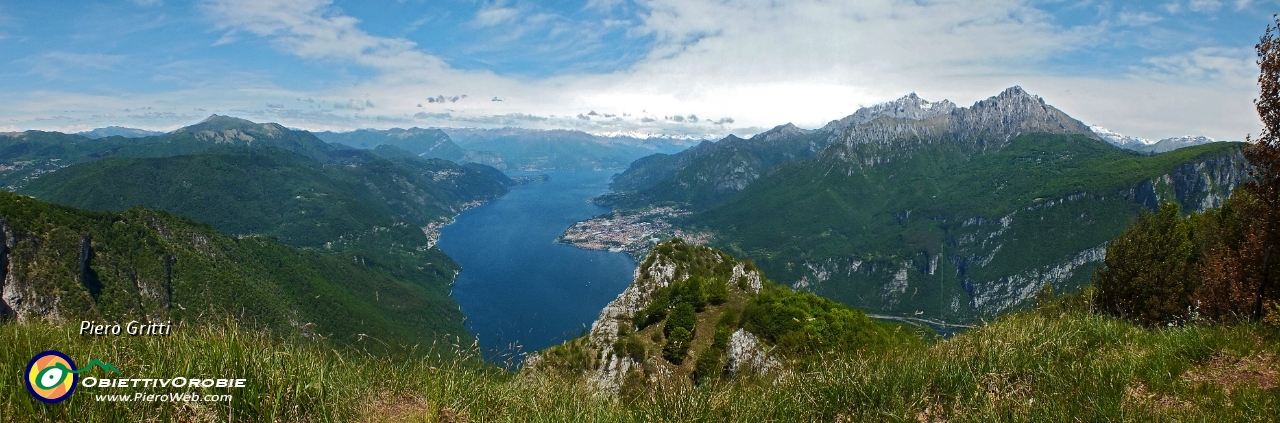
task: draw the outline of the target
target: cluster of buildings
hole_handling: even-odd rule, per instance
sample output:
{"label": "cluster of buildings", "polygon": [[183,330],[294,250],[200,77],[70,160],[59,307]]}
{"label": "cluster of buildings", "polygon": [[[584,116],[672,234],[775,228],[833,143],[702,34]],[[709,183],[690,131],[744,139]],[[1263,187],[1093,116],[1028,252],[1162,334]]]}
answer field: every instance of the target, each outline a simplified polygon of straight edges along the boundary
{"label": "cluster of buildings", "polygon": [[566,230],[558,241],[581,248],[619,252],[626,252],[638,259],[648,252],[651,246],[668,238],[679,237],[690,243],[705,244],[710,238],[710,234],[689,232],[674,228],[667,220],[691,214],[671,207],[656,207],[647,209],[612,213],[576,223]]}

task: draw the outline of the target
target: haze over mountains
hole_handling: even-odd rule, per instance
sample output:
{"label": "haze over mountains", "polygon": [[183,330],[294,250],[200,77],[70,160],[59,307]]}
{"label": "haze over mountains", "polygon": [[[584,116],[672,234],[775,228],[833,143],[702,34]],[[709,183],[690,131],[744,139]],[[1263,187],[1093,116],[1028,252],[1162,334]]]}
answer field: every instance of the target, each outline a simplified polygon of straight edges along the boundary
{"label": "haze over mountains", "polygon": [[465,163],[481,163],[503,170],[521,170],[525,171],[558,170],[622,169],[636,159],[654,153],[673,153],[681,150],[695,142],[684,138],[664,137],[600,136],[572,130],[538,130],[518,128],[487,129],[459,128],[415,128],[405,129],[396,128],[385,130],[364,129],[348,132],[320,132],[315,135],[326,141],[364,148],[374,148],[380,145],[394,146],[422,157],[443,159]]}

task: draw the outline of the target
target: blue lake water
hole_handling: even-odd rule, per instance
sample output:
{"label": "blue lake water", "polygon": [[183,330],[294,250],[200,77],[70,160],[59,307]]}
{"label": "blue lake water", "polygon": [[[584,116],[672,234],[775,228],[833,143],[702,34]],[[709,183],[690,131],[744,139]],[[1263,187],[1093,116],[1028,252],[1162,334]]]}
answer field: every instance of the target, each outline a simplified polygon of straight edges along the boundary
{"label": "blue lake water", "polygon": [[497,200],[460,214],[452,224],[442,228],[438,246],[463,267],[451,293],[467,319],[467,326],[479,339],[489,358],[500,360],[520,352],[536,351],[581,334],[599,314],[600,310],[630,284],[636,263],[626,254],[581,249],[554,242],[573,223],[607,212],[607,208],[588,203],[588,199],[608,191],[608,180],[613,171],[581,171],[577,172],[547,172],[551,180],[514,187],[511,192]]}

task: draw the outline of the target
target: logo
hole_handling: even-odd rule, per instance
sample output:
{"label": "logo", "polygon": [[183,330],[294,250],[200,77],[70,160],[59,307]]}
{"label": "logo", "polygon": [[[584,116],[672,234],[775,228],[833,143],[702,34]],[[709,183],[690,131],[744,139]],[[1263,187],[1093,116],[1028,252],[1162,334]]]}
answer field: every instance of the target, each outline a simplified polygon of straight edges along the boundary
{"label": "logo", "polygon": [[113,366],[96,359],[91,360],[88,367],[77,370],[75,363],[71,358],[59,351],[51,350],[36,354],[28,364],[26,374],[26,386],[34,398],[46,403],[53,404],[66,400],[74,392],[79,378],[79,374],[96,366],[113,373],[119,373]]}

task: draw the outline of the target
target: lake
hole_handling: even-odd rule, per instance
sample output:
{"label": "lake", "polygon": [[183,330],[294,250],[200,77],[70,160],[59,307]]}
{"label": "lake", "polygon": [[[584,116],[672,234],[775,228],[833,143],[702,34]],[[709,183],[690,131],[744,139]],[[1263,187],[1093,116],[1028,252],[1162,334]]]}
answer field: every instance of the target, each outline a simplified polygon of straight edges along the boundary
{"label": "lake", "polygon": [[438,246],[463,267],[451,293],[466,317],[467,327],[478,337],[487,357],[500,362],[517,353],[535,351],[579,335],[588,329],[601,310],[630,284],[636,264],[627,254],[581,249],[554,242],[573,223],[607,212],[607,208],[588,203],[588,199],[606,192],[612,171],[580,171],[576,172],[545,172],[551,180],[512,187],[511,192],[497,200],[460,214],[453,223],[441,229]]}

